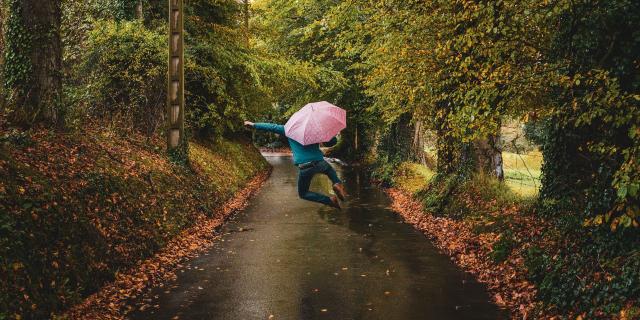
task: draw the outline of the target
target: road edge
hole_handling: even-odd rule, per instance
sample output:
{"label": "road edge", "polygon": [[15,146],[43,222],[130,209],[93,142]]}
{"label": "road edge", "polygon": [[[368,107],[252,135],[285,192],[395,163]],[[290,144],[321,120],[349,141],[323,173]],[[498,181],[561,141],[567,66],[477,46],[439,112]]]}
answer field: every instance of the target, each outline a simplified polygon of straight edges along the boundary
{"label": "road edge", "polygon": [[408,193],[396,188],[389,188],[384,190],[391,200],[391,209],[405,221],[424,234],[440,251],[449,256],[458,267],[471,274],[480,282],[486,285],[494,304],[510,312],[510,317],[514,319],[528,319],[537,317],[535,308],[539,303],[535,298],[535,286],[527,280],[521,270],[517,270],[510,265],[502,265],[500,269],[490,259],[491,248],[489,242],[473,234],[470,228],[463,222],[444,217],[437,217],[425,211],[421,203]]}
{"label": "road edge", "polygon": [[176,279],[175,272],[185,260],[195,257],[210,248],[220,237],[216,232],[230,217],[246,208],[250,200],[261,188],[271,175],[272,167],[268,169],[258,174],[247,183],[244,188],[237,192],[231,199],[226,202],[210,217],[204,215],[200,216],[194,226],[183,231],[153,256],[139,263],[131,269],[117,275],[114,281],[103,286],[101,290],[88,297],[82,302],[55,319],[126,319],[126,315],[133,310],[133,306],[126,304],[152,288],[163,286],[168,281]]}

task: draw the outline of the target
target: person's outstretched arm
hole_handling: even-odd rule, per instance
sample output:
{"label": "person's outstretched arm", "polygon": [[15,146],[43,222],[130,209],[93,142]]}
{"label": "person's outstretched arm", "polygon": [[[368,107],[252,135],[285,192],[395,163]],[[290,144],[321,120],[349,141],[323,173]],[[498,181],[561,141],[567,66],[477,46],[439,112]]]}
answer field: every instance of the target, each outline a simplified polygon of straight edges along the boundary
{"label": "person's outstretched arm", "polygon": [[285,129],[283,125],[281,125],[270,123],[254,123],[249,121],[245,121],[244,124],[245,126],[254,128],[257,130],[265,131],[274,133],[282,135],[285,135]]}

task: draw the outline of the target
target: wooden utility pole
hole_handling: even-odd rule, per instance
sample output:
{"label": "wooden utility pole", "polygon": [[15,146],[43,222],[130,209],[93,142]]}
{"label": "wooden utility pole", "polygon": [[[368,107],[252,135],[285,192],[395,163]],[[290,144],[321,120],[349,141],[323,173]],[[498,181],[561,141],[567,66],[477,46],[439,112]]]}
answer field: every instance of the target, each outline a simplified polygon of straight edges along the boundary
{"label": "wooden utility pole", "polygon": [[167,136],[168,150],[171,151],[185,143],[184,124],[184,56],[184,5],[183,0],[169,0],[169,62],[167,99],[168,117],[168,125]]}

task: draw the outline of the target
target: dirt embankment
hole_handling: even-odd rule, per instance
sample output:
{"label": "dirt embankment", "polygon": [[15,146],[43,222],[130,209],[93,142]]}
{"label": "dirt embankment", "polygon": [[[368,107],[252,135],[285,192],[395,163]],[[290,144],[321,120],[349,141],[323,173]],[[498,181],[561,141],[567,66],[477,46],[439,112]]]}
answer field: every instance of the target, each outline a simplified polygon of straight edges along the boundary
{"label": "dirt embankment", "polygon": [[81,302],[88,296],[95,295],[72,313],[72,319],[86,311],[101,310],[114,315],[121,311],[119,302],[135,295],[143,286],[157,284],[169,277],[173,268],[183,259],[195,253],[213,240],[213,231],[230,214],[241,207],[265,178],[270,166],[252,145],[235,141],[222,140],[215,142],[191,141],[189,148],[189,165],[185,167],[168,162],[163,137],[146,137],[132,132],[120,133],[97,128],[74,133],[61,133],[43,129],[28,131],[0,129],[0,270],[0,302],[0,319],[47,319]]}
{"label": "dirt embankment", "polygon": [[[218,210],[214,218],[203,216],[199,217],[195,226],[184,231],[154,256],[142,262],[134,268],[122,274],[118,274],[116,280],[102,288],[99,292],[86,299],[82,304],[78,305],[64,315],[70,319],[125,319],[126,314],[133,311],[133,306],[127,302],[138,297],[146,291],[154,287],[162,287],[168,282],[176,279],[175,271],[181,267],[181,262],[194,257],[210,248],[220,236],[216,232],[226,219],[235,213],[242,210],[248,205],[248,201],[260,188],[269,176],[269,172],[263,172],[251,180],[245,188],[241,190]],[[143,305],[142,308],[154,306]]]}

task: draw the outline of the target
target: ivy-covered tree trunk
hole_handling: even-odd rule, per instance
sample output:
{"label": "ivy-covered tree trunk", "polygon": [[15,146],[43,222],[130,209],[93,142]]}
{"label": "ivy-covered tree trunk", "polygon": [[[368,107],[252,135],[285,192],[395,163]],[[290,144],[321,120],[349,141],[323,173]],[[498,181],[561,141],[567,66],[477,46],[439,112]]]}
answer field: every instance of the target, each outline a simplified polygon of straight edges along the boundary
{"label": "ivy-covered tree trunk", "polygon": [[462,153],[461,142],[445,130],[439,129],[435,131],[437,135],[436,148],[437,157],[436,170],[437,174],[447,175],[452,174],[461,169],[461,164],[465,161],[461,158],[468,155]]}
{"label": "ivy-covered tree trunk", "polygon": [[[4,52],[4,22],[6,18],[5,11],[5,7],[3,2],[0,2],[0,52]],[[4,55],[0,55],[0,63],[5,60],[4,59]]]}
{"label": "ivy-covered tree trunk", "polygon": [[425,152],[425,127],[423,121],[417,120],[413,126],[414,130],[412,146],[413,151],[412,152],[415,156],[415,160],[419,163],[425,165],[427,164],[427,158]]}
{"label": "ivy-covered tree trunk", "polygon": [[390,160],[395,162],[410,161],[414,161],[416,157],[413,146],[413,139],[414,129],[411,123],[412,114],[403,114],[396,122],[392,124],[390,128],[383,138],[379,146],[380,150],[388,155]]}
{"label": "ivy-covered tree trunk", "polygon": [[474,142],[475,162],[475,169],[477,172],[486,174],[495,177],[501,181],[504,180],[504,174],[502,152],[502,148],[500,138],[499,128],[496,133],[490,134],[486,139],[480,139]]}
{"label": "ivy-covered tree trunk", "polygon": [[42,1],[38,0],[9,0],[9,15],[7,21],[6,44],[6,61],[4,69],[5,78],[4,84],[7,92],[12,113],[11,117],[14,122],[23,125],[30,125],[41,122],[52,124],[60,123],[59,110],[62,91],[62,81],[61,77],[62,63],[62,47],[60,34],[61,16],[61,2],[57,0]]}
{"label": "ivy-covered tree trunk", "polygon": [[437,159],[436,168],[436,173],[444,176],[452,174],[459,170],[463,169],[461,163],[466,162],[461,159],[467,155],[462,153],[462,142],[452,134],[452,130],[448,124],[446,115],[441,115],[439,119],[437,119],[435,125],[437,139],[436,137],[436,155]]}
{"label": "ivy-covered tree trunk", "polygon": [[542,169],[542,185],[540,194],[541,198],[556,205],[548,211],[563,211],[571,206],[581,207],[583,203],[575,203],[579,199],[578,195],[582,190],[575,185],[582,180],[582,173],[576,168],[585,166],[584,155],[578,156],[579,140],[574,129],[570,130],[558,125],[559,119],[555,117],[545,125],[545,134],[542,146],[542,150],[545,160]]}
{"label": "ivy-covered tree trunk", "polygon": [[5,105],[4,80],[4,58],[5,46],[4,29],[6,18],[6,9],[4,1],[0,1],[0,112],[4,112]]}
{"label": "ivy-covered tree trunk", "polygon": [[614,230],[620,225],[627,227],[639,225],[638,203],[640,197],[638,175],[638,126],[640,118],[637,95],[640,90],[640,79],[637,67],[640,42],[636,34],[628,30],[639,30],[640,20],[640,3],[636,1],[591,2],[579,0],[566,9],[552,40],[553,45],[547,55],[558,58],[564,70],[559,74],[569,80],[554,87],[554,98],[557,104],[552,115],[547,119],[542,140],[542,148],[544,159],[540,197],[545,212],[556,215],[570,213],[582,218],[597,218],[593,224],[607,223]]}

